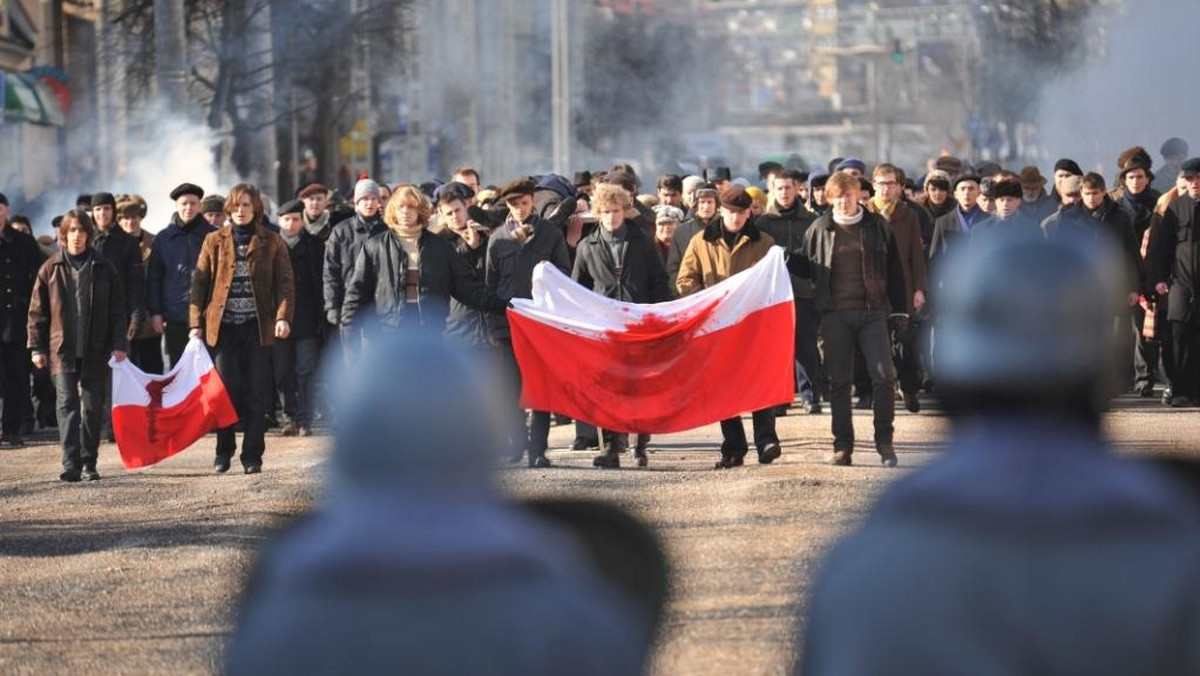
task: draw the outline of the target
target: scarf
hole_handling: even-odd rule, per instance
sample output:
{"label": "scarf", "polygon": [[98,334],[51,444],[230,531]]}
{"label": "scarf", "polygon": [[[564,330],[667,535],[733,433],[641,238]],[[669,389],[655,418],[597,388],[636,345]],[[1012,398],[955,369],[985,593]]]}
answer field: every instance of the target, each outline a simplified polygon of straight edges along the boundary
{"label": "scarf", "polygon": [[844,217],[838,214],[835,210],[831,212],[834,222],[840,226],[846,226],[859,224],[864,219],[864,209],[859,208],[854,216]]}

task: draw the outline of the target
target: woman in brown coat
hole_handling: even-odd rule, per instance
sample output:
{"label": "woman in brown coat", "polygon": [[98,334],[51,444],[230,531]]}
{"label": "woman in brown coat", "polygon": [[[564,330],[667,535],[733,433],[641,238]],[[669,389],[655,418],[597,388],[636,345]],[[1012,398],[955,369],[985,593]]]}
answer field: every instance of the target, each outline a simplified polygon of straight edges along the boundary
{"label": "woman in brown coat", "polygon": [[[237,407],[244,427],[241,461],[246,474],[260,473],[265,442],[266,414],[273,389],[270,347],[276,338],[288,338],[294,305],[294,281],[288,250],[282,238],[264,226],[264,204],[255,186],[243,183],[233,187],[226,201],[224,211],[229,216],[230,226],[209,234],[205,239],[197,262],[190,293],[189,314],[191,337],[204,339],[214,351],[214,363]],[[228,471],[236,446],[234,427],[218,430],[214,469],[218,474]]]}

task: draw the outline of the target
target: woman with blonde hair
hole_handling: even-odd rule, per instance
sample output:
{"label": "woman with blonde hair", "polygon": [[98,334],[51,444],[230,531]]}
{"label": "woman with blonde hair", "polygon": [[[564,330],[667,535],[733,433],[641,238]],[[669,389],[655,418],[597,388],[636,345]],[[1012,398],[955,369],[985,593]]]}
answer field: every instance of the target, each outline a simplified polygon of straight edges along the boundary
{"label": "woman with blonde hair", "polygon": [[383,330],[397,330],[403,327],[427,327],[439,332],[445,331],[452,297],[465,305],[482,311],[502,313],[507,304],[489,292],[474,270],[455,250],[451,242],[428,231],[432,209],[426,197],[414,185],[400,185],[388,201],[382,218],[388,229],[369,238],[357,256],[342,308],[341,323],[346,328],[367,320],[362,311],[368,307],[374,312],[370,320]]}

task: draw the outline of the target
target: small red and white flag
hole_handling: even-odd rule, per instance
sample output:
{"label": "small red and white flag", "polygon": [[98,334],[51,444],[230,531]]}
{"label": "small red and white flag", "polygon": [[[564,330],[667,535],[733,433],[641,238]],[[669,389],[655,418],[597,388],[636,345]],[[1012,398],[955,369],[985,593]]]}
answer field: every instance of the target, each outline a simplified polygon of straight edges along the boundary
{"label": "small red and white flag", "polygon": [[794,308],[791,284],[780,247],[775,247],[754,267],[688,297],[664,303],[639,305],[607,299],[581,286],[546,262],[534,269],[532,300],[514,299],[508,313],[514,350],[523,379],[522,407],[558,412],[616,432],[667,433],[692,429],[747,412],[790,402],[793,397],[794,349]]}
{"label": "small red and white flag", "polygon": [[112,371],[112,424],[122,462],[129,469],[155,464],[185,449],[212,430],[232,425],[239,419],[224,385],[203,343],[194,337],[188,343],[178,363],[166,375],[148,374],[135,367],[128,359],[120,363],[110,360]]}

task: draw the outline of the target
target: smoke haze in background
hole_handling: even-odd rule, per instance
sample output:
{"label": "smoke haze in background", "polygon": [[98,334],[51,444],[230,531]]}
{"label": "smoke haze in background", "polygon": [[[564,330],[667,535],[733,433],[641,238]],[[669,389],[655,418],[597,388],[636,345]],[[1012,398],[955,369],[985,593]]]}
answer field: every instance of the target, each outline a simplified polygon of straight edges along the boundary
{"label": "smoke haze in background", "polygon": [[1108,40],[1104,56],[1094,60],[1079,71],[1059,77],[1044,90],[1040,108],[1040,125],[1043,144],[1053,156],[1075,158],[1086,171],[1100,169],[1107,178],[1115,177],[1117,154],[1133,145],[1143,145],[1153,156],[1156,170],[1163,162],[1159,149],[1166,139],[1177,136],[1189,142],[1192,156],[1200,154],[1200,90],[1190,69],[1197,56],[1196,39],[1200,5],[1196,0],[1127,0],[1125,7],[1113,14],[1094,17],[1095,27],[1091,32],[1097,40]]}

